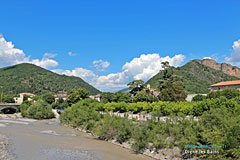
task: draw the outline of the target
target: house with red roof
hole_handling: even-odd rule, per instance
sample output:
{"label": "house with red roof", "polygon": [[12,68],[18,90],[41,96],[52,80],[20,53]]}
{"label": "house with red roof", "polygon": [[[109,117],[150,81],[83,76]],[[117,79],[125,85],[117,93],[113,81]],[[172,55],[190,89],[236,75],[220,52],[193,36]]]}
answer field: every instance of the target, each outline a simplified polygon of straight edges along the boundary
{"label": "house with red roof", "polygon": [[227,81],[218,83],[211,85],[211,89],[212,91],[221,90],[228,88],[234,88],[240,90],[240,80],[236,80],[234,81]]}

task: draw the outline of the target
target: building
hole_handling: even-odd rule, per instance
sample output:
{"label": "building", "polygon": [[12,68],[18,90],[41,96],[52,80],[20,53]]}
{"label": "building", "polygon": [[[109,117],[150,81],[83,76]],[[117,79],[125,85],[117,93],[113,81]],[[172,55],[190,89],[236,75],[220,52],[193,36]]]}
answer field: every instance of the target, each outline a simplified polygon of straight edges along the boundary
{"label": "building", "polygon": [[100,102],[100,100],[101,94],[98,94],[94,96],[89,96],[89,98],[94,99]]}
{"label": "building", "polygon": [[147,88],[153,96],[157,97],[159,95],[159,91],[158,93],[157,89],[151,88],[150,84],[147,84]]}
{"label": "building", "polygon": [[61,98],[65,101],[68,97],[68,95],[66,94],[54,94],[55,100],[56,103],[60,97]]}
{"label": "building", "polygon": [[20,92],[19,97],[14,97],[14,99],[15,103],[22,104],[24,100],[24,95],[27,95],[28,97],[27,101],[28,99],[28,101],[32,101],[32,97],[36,96],[35,95],[31,93],[21,93]]}
{"label": "building", "polygon": [[240,90],[240,80],[236,80],[234,81],[227,81],[218,83],[211,85],[211,89],[212,91],[221,90],[228,88],[234,88]]}

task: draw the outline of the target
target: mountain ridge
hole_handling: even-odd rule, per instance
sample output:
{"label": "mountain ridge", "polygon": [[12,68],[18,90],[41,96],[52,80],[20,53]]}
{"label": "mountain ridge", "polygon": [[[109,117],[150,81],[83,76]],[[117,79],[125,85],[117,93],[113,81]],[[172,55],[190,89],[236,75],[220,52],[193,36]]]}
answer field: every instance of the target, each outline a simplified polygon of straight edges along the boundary
{"label": "mountain ridge", "polygon": [[[176,75],[180,76],[183,80],[183,84],[189,94],[202,94],[207,93],[211,90],[209,90],[211,84],[217,83],[223,81],[237,80],[240,79],[240,78],[227,74],[220,70],[217,70],[213,68],[201,63],[202,60],[195,59],[197,60],[192,60],[180,67],[175,68],[174,70]],[[159,80],[162,79],[163,74],[161,71],[148,80],[145,84],[150,84],[152,89],[153,88],[157,89],[158,83]]]}
{"label": "mountain ridge", "polygon": [[100,93],[100,91],[89,84],[80,78],[78,77],[62,75],[53,72],[40,67],[33,64],[27,63],[21,63],[23,64],[19,64],[2,68],[0,68],[0,86],[2,86],[3,93],[8,94],[17,94],[23,92],[30,92],[38,95],[48,93],[61,93],[67,92],[71,89],[76,88],[85,88],[90,94],[94,95]]}

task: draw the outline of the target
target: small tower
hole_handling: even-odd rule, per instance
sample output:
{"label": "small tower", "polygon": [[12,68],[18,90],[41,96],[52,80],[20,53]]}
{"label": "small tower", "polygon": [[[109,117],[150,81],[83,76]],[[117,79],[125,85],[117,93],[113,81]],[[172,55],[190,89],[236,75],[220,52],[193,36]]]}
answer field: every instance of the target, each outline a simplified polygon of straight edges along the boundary
{"label": "small tower", "polygon": [[150,91],[150,86],[151,88],[150,84],[147,84],[147,87]]}

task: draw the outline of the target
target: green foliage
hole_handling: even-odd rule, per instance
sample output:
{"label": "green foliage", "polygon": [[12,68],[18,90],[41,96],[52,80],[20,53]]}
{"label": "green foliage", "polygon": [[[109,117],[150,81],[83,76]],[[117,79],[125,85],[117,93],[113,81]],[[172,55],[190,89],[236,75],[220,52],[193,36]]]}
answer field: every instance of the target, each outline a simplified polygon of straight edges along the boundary
{"label": "green foliage", "polygon": [[[145,149],[156,150],[166,148],[178,147],[184,152],[184,145],[220,145],[224,144],[225,148],[223,149],[218,149],[220,154],[195,154],[191,156],[196,156],[202,159],[240,159],[240,140],[240,97],[229,99],[222,97],[213,100],[208,99],[198,102],[167,102],[145,103],[147,102],[129,103],[121,102],[121,104],[115,102],[103,104],[92,100],[87,99],[79,102],[66,110],[60,117],[61,122],[76,127],[80,127],[89,130],[101,139],[108,140],[116,140],[120,143],[131,142],[133,150],[142,153]],[[102,115],[96,112],[96,108],[102,108],[103,106],[105,110],[122,110],[133,111],[152,110],[154,119],[146,121],[134,121],[106,114]],[[168,115],[165,121],[155,121],[155,116],[158,117],[163,115]],[[192,118],[194,117],[186,118],[186,114],[194,114],[199,116],[197,121]],[[99,107],[95,107],[97,103],[102,105]]]}
{"label": "green foliage", "polygon": [[40,95],[48,93],[54,93],[67,92],[71,89],[84,88],[88,91],[93,95],[100,93],[101,92],[84,81],[80,78],[71,76],[70,77],[65,75],[60,75],[31,64],[23,63],[25,64],[20,64],[8,67],[2,68],[0,70],[0,83],[2,87],[3,85],[3,92],[6,94],[17,94],[25,92],[33,93],[37,95]]}
{"label": "green foliage", "polygon": [[147,102],[148,98],[148,94],[146,92],[142,91],[141,91],[137,93],[136,94],[133,98],[133,101],[136,102]]}
{"label": "green foliage", "polygon": [[23,117],[27,117],[27,112],[28,108],[32,105],[32,102],[30,101],[24,101],[20,106],[20,110],[21,114]]}
{"label": "green foliage", "polygon": [[37,101],[27,108],[27,110],[26,117],[36,119],[48,119],[53,118],[55,117],[52,111],[52,107],[46,102],[43,100],[41,99]]}
{"label": "green foliage", "polygon": [[116,102],[124,102],[128,103],[131,102],[132,98],[131,99],[131,94],[129,93],[124,93],[119,91],[119,92],[114,93],[113,101]]}
{"label": "green foliage", "polygon": [[208,93],[207,98],[211,99],[212,97],[217,98],[222,97],[220,96],[225,97],[228,99],[231,99],[237,97],[239,97],[240,95],[240,91],[236,89],[232,88],[228,88],[226,89],[221,90],[223,91],[217,90],[219,91],[210,92]]}
{"label": "green foliage", "polygon": [[14,98],[14,97],[18,97],[15,95],[5,95],[4,93],[2,96],[0,92],[0,101],[1,103],[1,99],[2,97],[2,102],[5,103],[15,103]]}
{"label": "green foliage", "polygon": [[74,104],[83,99],[85,99],[89,97],[89,92],[87,91],[83,88],[79,88],[77,89],[73,89],[69,91],[67,101],[69,105],[70,105]]}
{"label": "green foliage", "polygon": [[41,95],[41,99],[48,103],[49,104],[51,104],[55,102],[55,98],[52,94],[48,93],[47,94]]}
{"label": "green foliage", "polygon": [[108,140],[115,139],[120,143],[122,143],[126,141],[130,138],[132,134],[131,129],[132,124],[126,118],[122,118],[114,116],[112,117],[108,114],[106,115],[105,115],[103,119],[96,124],[94,131],[99,137],[101,139]]}
{"label": "green foliage", "polygon": [[139,80],[135,80],[131,82],[130,81],[127,85],[129,86],[130,93],[134,95],[134,97],[137,93],[138,92],[143,90],[144,88],[144,84],[143,86],[144,82],[145,81]]}
{"label": "green foliage", "polygon": [[100,98],[101,102],[106,103],[110,102],[114,102],[114,93],[110,92],[105,92],[101,93],[101,94]]}
{"label": "green foliage", "polygon": [[160,92],[159,96],[158,96],[161,101],[185,101],[187,94],[182,84],[181,79],[180,77],[174,74],[174,67],[170,67],[168,62],[162,62],[164,70],[160,72],[163,72],[163,76],[161,80],[159,80],[159,84],[158,88]]}
{"label": "green foliage", "polygon": [[114,93],[108,92],[104,92],[102,93],[100,98],[101,102],[105,103],[114,102],[131,102],[132,98],[131,100],[131,94],[129,93],[124,93],[119,91],[119,92]]}
{"label": "green foliage", "polygon": [[[226,74],[221,71],[216,70],[211,68],[204,65],[198,60],[193,60],[181,67],[175,68],[168,68],[174,70],[174,75],[180,76],[183,81],[183,85],[186,90],[189,94],[196,94],[194,93],[203,94],[207,94],[209,91],[209,86],[216,83],[223,81],[226,81],[237,80],[238,78]],[[160,72],[146,82],[145,85],[150,84],[152,88],[153,88],[157,89],[159,84],[159,80],[163,79],[164,73],[160,71]]]}
{"label": "green foliage", "polygon": [[77,127],[80,126],[85,129],[88,130],[92,130],[94,125],[95,125],[95,122],[100,120],[100,116],[97,112],[90,104],[93,102],[97,103],[96,102],[90,99],[84,99],[86,100],[82,100],[77,103],[72,105],[72,106],[67,108],[60,116],[60,119],[61,123],[64,123],[69,125],[73,127]]}
{"label": "green foliage", "polygon": [[193,101],[202,101],[206,99],[206,96],[202,95],[197,95],[193,97],[192,100]]}

